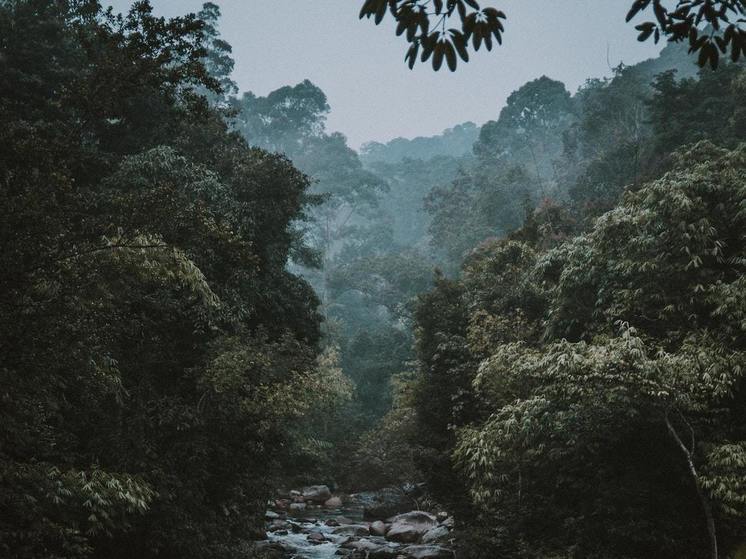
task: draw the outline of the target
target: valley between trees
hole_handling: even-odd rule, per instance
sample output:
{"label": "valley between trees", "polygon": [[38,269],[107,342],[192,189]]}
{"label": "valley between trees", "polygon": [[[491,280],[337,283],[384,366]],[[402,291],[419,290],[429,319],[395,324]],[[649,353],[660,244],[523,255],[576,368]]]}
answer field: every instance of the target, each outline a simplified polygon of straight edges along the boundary
{"label": "valley between trees", "polygon": [[573,94],[560,82],[541,75],[517,89],[487,124],[459,124],[436,136],[367,143],[357,152],[325,124],[331,108],[323,91],[308,80],[259,96],[232,82],[232,49],[220,36],[220,8],[210,2],[196,15],[163,20],[143,1],[121,16],[92,2],[0,1],[0,556],[19,559],[323,557],[510,559],[591,558],[743,558],[746,552],[746,75],[742,61],[700,59],[700,68],[683,43],[670,42],[656,59],[614,69],[611,78],[591,78]]}

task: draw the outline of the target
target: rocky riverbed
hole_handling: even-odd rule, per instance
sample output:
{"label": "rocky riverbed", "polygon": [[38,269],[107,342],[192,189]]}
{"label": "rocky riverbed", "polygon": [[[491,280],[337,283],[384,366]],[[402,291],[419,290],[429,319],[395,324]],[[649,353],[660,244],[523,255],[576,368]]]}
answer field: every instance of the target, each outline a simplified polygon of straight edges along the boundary
{"label": "rocky riverbed", "polygon": [[450,548],[453,519],[444,513],[434,513],[417,510],[404,510],[411,502],[391,491],[364,493],[353,495],[333,495],[327,486],[313,486],[281,495],[266,512],[267,539],[256,544],[260,554],[270,559],[327,559],[345,557],[352,559],[454,559],[454,554]]}

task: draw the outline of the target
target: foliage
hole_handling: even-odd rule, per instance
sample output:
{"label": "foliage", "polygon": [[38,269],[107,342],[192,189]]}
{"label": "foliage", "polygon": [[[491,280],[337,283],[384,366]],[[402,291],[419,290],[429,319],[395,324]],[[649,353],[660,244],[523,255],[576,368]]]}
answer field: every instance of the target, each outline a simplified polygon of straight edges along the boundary
{"label": "foliage", "polygon": [[479,138],[474,147],[475,154],[485,160],[509,162],[513,165],[522,165],[533,172],[541,183],[553,179],[553,162],[561,154],[563,134],[574,120],[572,98],[563,83],[542,76],[525,84],[509,96],[506,105],[502,109],[498,120],[485,123],[480,132]]}
{"label": "foliage", "polygon": [[425,208],[431,215],[430,231],[432,245],[445,255],[449,269],[458,264],[473,247],[484,239],[506,235],[521,225],[526,214],[531,209],[539,195],[540,187],[538,181],[521,166],[508,167],[501,162],[476,165],[462,171],[452,184],[433,189],[425,198]]}
{"label": "foliage", "polygon": [[[427,448],[451,448],[454,463],[422,470],[442,501],[459,507],[479,533],[462,533],[467,540],[485,538],[490,544],[488,551],[466,546],[467,556],[486,557],[497,550],[505,556],[673,557],[725,553],[742,541],[744,408],[743,256],[746,145],[730,151],[702,142],[672,155],[672,169],[659,179],[627,192],[620,206],[601,216],[586,234],[545,245],[531,221],[511,238],[484,243],[466,259],[460,281],[438,283],[434,291],[421,299],[417,310],[419,378],[414,382],[417,438]],[[458,472],[465,490],[448,478]],[[462,490],[478,511],[469,513]]]}
{"label": "foliage", "polygon": [[[468,46],[470,40],[475,51],[478,51],[483,44],[488,51],[492,49],[493,36],[497,44],[502,44],[503,21],[506,17],[503,12],[490,7],[482,9],[476,0],[436,0],[428,7],[429,1],[417,0],[365,0],[360,11],[360,18],[374,18],[376,24],[380,23],[388,11],[393,16],[398,25],[396,31],[397,36],[404,34],[407,41],[411,45],[405,57],[411,70],[420,55],[420,61],[425,62],[432,56],[432,65],[434,70],[439,70],[445,60],[450,70],[455,71],[459,57],[465,62],[469,61]],[[461,24],[461,29],[446,28],[447,22],[457,14]]]}
{"label": "foliage", "polygon": [[[436,0],[431,4],[430,0],[363,0],[359,18],[373,18],[377,26],[389,12],[397,23],[396,36],[404,35],[410,46],[405,57],[411,70],[420,54],[421,63],[432,58],[433,69],[438,71],[445,59],[450,70],[455,71],[459,57],[466,63],[469,59],[469,40],[477,52],[483,43],[491,51],[493,35],[497,44],[502,44],[502,35],[505,30],[502,20],[506,19],[505,13],[492,7],[483,8],[476,0]],[[639,32],[638,40],[645,41],[652,36],[656,44],[663,36],[673,43],[688,40],[690,52],[699,52],[698,63],[701,68],[709,63],[713,69],[717,68],[721,53],[728,54],[734,62],[739,60],[741,53],[746,52],[746,32],[743,28],[746,5],[742,0],[678,0],[674,8],[670,8],[661,0],[634,0],[626,17],[627,22],[652,8],[656,20],[643,22],[635,27]],[[445,28],[454,17],[459,22],[460,28]]]}
{"label": "foliage", "polygon": [[285,269],[290,254],[299,245],[297,223],[305,219],[309,182],[286,158],[251,147],[230,131],[202,94],[219,96],[231,64],[215,33],[216,8],[205,5],[207,24],[192,16],[167,20],[153,16],[148,2],[139,2],[124,17],[102,11],[96,2],[57,3],[38,0],[19,0],[0,4],[0,268],[0,402],[0,555],[16,557],[233,557],[262,527],[264,507],[278,473],[295,459],[286,449],[310,439],[302,415],[327,409],[349,391],[327,358],[316,361],[320,331],[317,298],[308,284]]}
{"label": "foliage", "polygon": [[378,163],[398,164],[405,160],[433,161],[437,157],[460,157],[470,153],[474,142],[479,134],[479,128],[472,122],[466,122],[445,130],[441,134],[428,137],[417,137],[410,139],[398,137],[384,144],[377,142],[367,142],[361,147],[360,154],[361,160],[368,166]]}
{"label": "foliage", "polygon": [[[713,70],[717,68],[721,53],[730,55],[733,62],[738,61],[742,53],[746,51],[746,31],[741,28],[746,14],[746,5],[740,0],[700,0],[692,1],[678,0],[675,9],[670,9],[660,0],[635,0],[625,18],[629,22],[640,12],[652,6],[656,21],[641,23],[635,27],[640,33],[638,39],[643,42],[652,36],[657,44],[662,34],[668,36],[670,41],[676,42],[688,39],[690,53],[699,51],[698,64],[702,67],[709,63]],[[704,30],[699,27],[703,21],[710,30]],[[724,28],[721,33],[721,24]]]}

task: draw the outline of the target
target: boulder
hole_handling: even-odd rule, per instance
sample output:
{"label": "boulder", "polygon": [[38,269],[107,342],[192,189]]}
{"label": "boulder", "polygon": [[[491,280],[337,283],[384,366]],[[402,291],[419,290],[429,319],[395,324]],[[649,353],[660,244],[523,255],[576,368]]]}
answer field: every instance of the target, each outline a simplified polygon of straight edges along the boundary
{"label": "boulder", "polygon": [[331,492],[327,485],[317,485],[303,488],[302,492],[302,496],[305,501],[309,501],[317,503],[323,503],[332,497]]}
{"label": "boulder", "polygon": [[351,524],[349,525],[345,525],[334,528],[335,529],[331,532],[336,535],[353,536],[366,536],[370,535],[369,527],[362,525]]}
{"label": "boulder", "polygon": [[333,496],[325,501],[324,503],[324,507],[332,509],[334,509],[342,507],[343,503],[341,498],[336,496]]}
{"label": "boulder", "polygon": [[329,540],[323,534],[318,532],[312,532],[307,535],[307,540],[311,543],[315,545],[321,544]]}
{"label": "boulder", "polygon": [[449,535],[450,531],[446,526],[440,525],[429,529],[423,536],[421,540],[423,544],[428,544],[443,540],[445,540]]}
{"label": "boulder", "polygon": [[273,519],[269,524],[267,530],[270,532],[275,532],[283,530],[287,530],[291,529],[291,524],[285,520],[279,519]]}
{"label": "boulder", "polygon": [[385,536],[386,532],[386,526],[383,522],[379,520],[380,521],[375,521],[371,524],[369,529],[371,534],[377,536]]}
{"label": "boulder", "polygon": [[398,515],[392,519],[392,524],[386,535],[388,540],[404,543],[416,543],[432,528],[437,527],[437,522],[436,518],[428,513],[421,511],[414,511]]}
{"label": "boulder", "polygon": [[269,510],[268,509],[265,513],[265,519],[270,520],[274,520],[280,518],[279,514],[273,511]]}
{"label": "boulder", "polygon": [[289,506],[289,511],[292,513],[302,512],[305,511],[306,507],[305,503],[291,503]]}
{"label": "boulder", "polygon": [[453,551],[443,547],[430,545],[415,545],[406,547],[399,552],[408,559],[454,559],[455,556]]}
{"label": "boulder", "polygon": [[352,558],[360,557],[362,559],[395,559],[399,554],[397,550],[389,545],[376,543],[365,539],[355,541],[351,541],[344,544],[344,548],[353,550]]}

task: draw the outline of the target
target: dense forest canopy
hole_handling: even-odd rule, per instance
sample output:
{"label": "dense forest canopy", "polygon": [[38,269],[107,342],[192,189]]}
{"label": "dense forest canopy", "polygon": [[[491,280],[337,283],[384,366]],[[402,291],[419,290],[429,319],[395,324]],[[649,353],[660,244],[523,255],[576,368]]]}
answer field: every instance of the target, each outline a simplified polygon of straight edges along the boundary
{"label": "dense forest canopy", "polygon": [[[614,68],[608,78],[590,78],[576,91],[542,74],[519,86],[482,126],[467,121],[435,136],[366,143],[357,153],[342,133],[328,130],[329,99],[310,79],[263,94],[240,90],[233,77],[233,50],[220,34],[220,7],[208,1],[198,13],[164,20],[142,1],[121,16],[93,1],[1,0],[0,5],[0,492],[0,556],[20,559],[322,557],[328,556],[485,559],[742,557],[746,550],[746,92],[742,1],[632,2],[629,19],[652,13],[655,21],[638,24],[642,39],[671,38],[657,58]],[[392,14],[415,55],[439,65],[501,38],[503,14],[469,0],[437,2],[365,0],[361,13],[379,21]],[[331,529],[342,520],[285,524],[288,513],[314,503],[288,490],[304,485],[345,494],[383,489],[372,508],[409,507],[381,515],[383,533],[373,541],[374,522]],[[433,539],[396,540],[389,516],[414,509],[432,524]],[[269,519],[270,541],[309,539],[316,555],[265,545]],[[440,36],[450,18],[463,28]]]}

